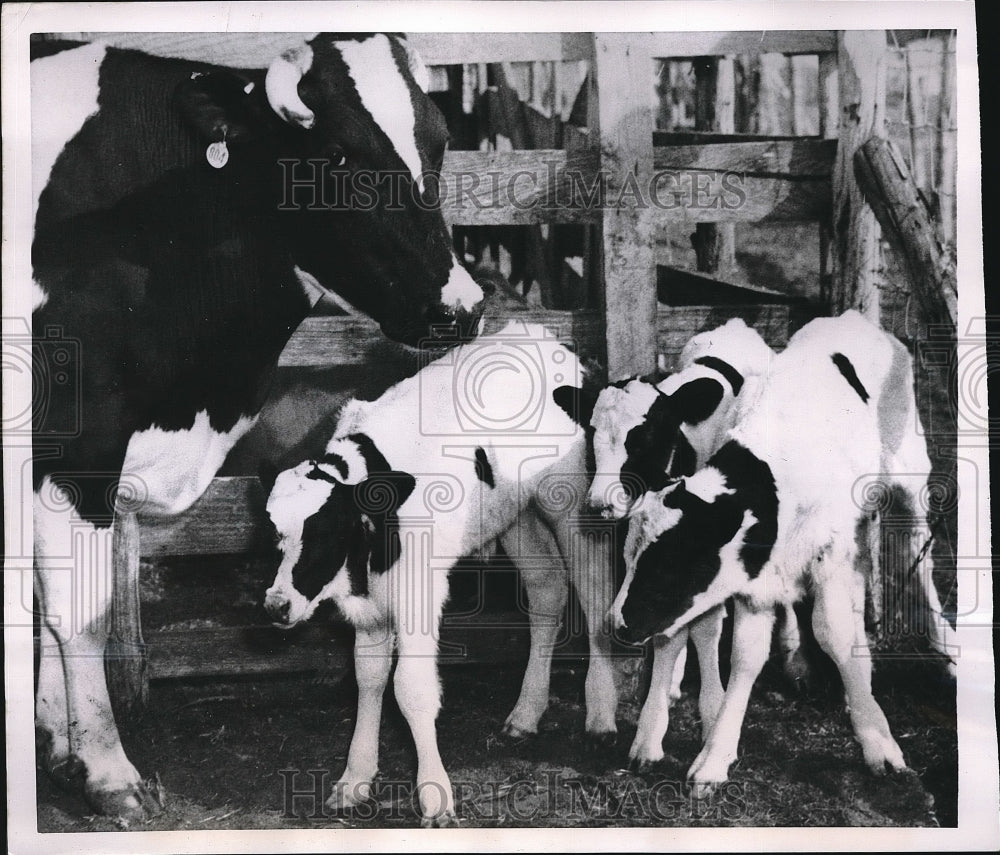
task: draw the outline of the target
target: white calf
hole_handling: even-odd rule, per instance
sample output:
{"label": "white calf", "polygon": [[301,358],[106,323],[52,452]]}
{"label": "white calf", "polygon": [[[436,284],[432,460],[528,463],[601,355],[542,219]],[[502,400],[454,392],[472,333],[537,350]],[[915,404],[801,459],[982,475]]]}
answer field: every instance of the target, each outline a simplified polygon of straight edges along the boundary
{"label": "white calf", "polygon": [[[864,575],[858,563],[857,532],[867,513],[854,502],[856,486],[875,476],[912,492],[910,474],[926,475],[929,468],[916,433],[911,362],[903,346],[852,311],[838,318],[815,321],[793,337],[722,447],[705,468],[646,498],[640,511],[632,517],[626,548],[627,575],[611,611],[621,635],[635,642],[661,633],[669,638],[730,596],[736,597],[732,671],[719,715],[688,775],[702,793],[725,779],[736,752],[749,692],[768,654],[774,607],[811,591],[815,599],[813,622],[818,642],[840,668],[855,733],[869,767],[877,773],[905,767],[903,756],[870,689],[871,664],[864,627]],[[932,583],[926,593],[939,625],[944,625]],[[909,465],[926,467],[916,473],[901,468]],[[936,643],[943,650],[946,636],[943,630]]]}
{"label": "white calf", "polygon": [[609,548],[576,524],[587,486],[585,433],[562,407],[583,374],[575,356],[537,325],[512,324],[499,333],[459,347],[386,392],[377,402],[351,402],[344,409],[324,457],[279,474],[266,505],[284,557],[264,603],[275,620],[290,626],[308,618],[322,600],[332,600],[357,629],[355,657],[360,694],[357,722],[345,770],[327,804],[342,809],[368,797],[376,768],[381,704],[394,648],[399,652],[394,682],[397,701],[412,731],[418,754],[417,784],[424,825],[454,823],[453,792],[438,751],[435,724],[441,698],[436,662],[439,620],[448,594],[447,574],[457,560],[498,537],[521,571],[530,598],[531,652],[520,697],[505,726],[509,733],[534,732],[548,701],[551,654],[567,593],[567,571],[588,619],[591,660],[586,681],[587,729],[592,734],[614,733],[617,701],[605,617],[613,595]]}

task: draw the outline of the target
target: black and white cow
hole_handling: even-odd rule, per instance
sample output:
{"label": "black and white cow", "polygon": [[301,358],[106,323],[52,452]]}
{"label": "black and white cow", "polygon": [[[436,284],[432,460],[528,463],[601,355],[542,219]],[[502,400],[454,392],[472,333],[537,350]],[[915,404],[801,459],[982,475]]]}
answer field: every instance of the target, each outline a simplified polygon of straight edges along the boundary
{"label": "black and white cow", "polygon": [[[41,609],[42,652],[35,709],[43,767],[58,777],[79,782],[93,810],[135,818],[154,807],[120,743],[108,701],[102,662],[109,600],[110,528],[115,507],[127,491],[131,509],[160,515],[181,512],[201,495],[232,446],[254,423],[284,344],[312,308],[303,271],[378,321],[389,337],[413,345],[443,328],[452,339],[476,330],[483,291],[457,261],[432,188],[423,179],[440,168],[448,138],[443,118],[419,84],[427,74],[402,37],[320,34],[275,58],[266,71],[239,70],[86,44],[35,59],[31,71],[35,363],[43,373],[35,389],[34,511],[37,595]],[[368,189],[367,194],[334,204],[325,191],[335,182]]]}
{"label": "black and white cow", "polygon": [[[732,595],[736,603],[731,674],[722,706],[689,775],[700,793],[725,780],[735,756],[749,693],[769,651],[775,605],[794,601],[810,591],[814,598],[813,624],[818,641],[841,671],[855,733],[867,763],[875,773],[904,768],[904,758],[871,691],[871,662],[864,625],[865,580],[858,535],[868,515],[858,491],[874,480],[902,490],[913,513],[919,517],[919,491],[931,468],[917,427],[910,356],[901,344],[852,311],[837,318],[816,320],[794,335],[721,447],[701,470],[643,498],[642,506],[632,517],[626,547],[627,574],[610,613],[621,638],[636,643],[657,635],[672,636]],[[936,629],[935,646],[947,653],[949,633],[928,568],[922,578]]]}
{"label": "black and white cow", "polygon": [[450,825],[455,819],[451,786],[438,752],[435,723],[441,700],[436,661],[439,619],[448,594],[448,573],[458,559],[499,537],[520,570],[530,601],[531,651],[520,697],[504,728],[510,734],[534,733],[548,702],[551,654],[567,594],[567,577],[572,580],[588,621],[591,658],[586,683],[587,731],[596,735],[614,733],[617,696],[611,667],[606,615],[614,593],[608,541],[591,527],[577,525],[588,483],[586,434],[564,409],[582,375],[578,359],[540,326],[513,322],[503,330],[456,349],[389,390],[374,403],[355,401],[345,407],[324,456],[278,474],[266,506],[282,553],[274,584],[266,592],[265,606],[278,623],[289,627],[309,618],[321,602],[331,600],[357,629],[355,656],[359,693],[358,716],[346,767],[327,805],[337,810],[367,799],[377,769],[380,710],[394,649],[399,653],[394,680],[396,699],[411,728],[418,754],[417,782],[424,825]]}

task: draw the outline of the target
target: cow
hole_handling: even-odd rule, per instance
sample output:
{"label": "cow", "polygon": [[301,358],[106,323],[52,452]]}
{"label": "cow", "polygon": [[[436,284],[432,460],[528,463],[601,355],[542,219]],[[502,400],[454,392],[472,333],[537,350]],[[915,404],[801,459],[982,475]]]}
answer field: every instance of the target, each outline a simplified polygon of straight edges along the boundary
{"label": "cow", "polygon": [[536,324],[513,321],[502,330],[462,346],[393,387],[375,402],[353,401],[345,405],[324,455],[278,474],[265,505],[277,539],[279,566],[264,603],[277,625],[290,627],[310,618],[321,603],[331,600],[356,629],[355,661],[359,691],[358,715],[345,769],[327,804],[338,811],[368,799],[376,770],[381,703],[395,649],[399,655],[394,678],[395,697],[411,729],[418,755],[417,784],[423,826],[448,826],[456,822],[451,785],[438,752],[435,724],[441,693],[436,664],[438,629],[448,590],[447,574],[459,558],[499,538],[521,573],[530,600],[531,650],[520,696],[505,724],[507,734],[534,733],[548,702],[551,655],[567,594],[567,576],[573,583],[587,619],[591,659],[585,684],[587,732],[601,739],[615,733],[617,697],[606,616],[614,592],[608,540],[580,520],[588,481],[586,434],[567,412],[583,372],[575,355]]}
{"label": "cow", "polygon": [[[404,38],[392,35],[320,34],[273,58],[267,70],[241,70],[88,44],[52,51],[32,62],[33,320],[36,377],[33,434],[35,588],[41,615],[41,651],[35,706],[40,765],[59,780],[80,785],[92,810],[136,820],[158,807],[121,746],[106,690],[102,658],[107,631],[111,529],[116,508],[161,515],[178,514],[200,497],[233,445],[255,422],[284,344],[311,309],[309,282],[317,281],[378,322],[387,337],[412,347],[437,337],[451,343],[476,334],[485,294],[454,256],[431,178],[440,169],[448,137],[443,118],[426,93],[427,72]],[[358,194],[331,198],[330,185],[354,187]]]}
{"label": "cow", "polygon": [[[734,423],[744,391],[767,372],[775,354],[758,333],[736,317],[720,327],[697,334],[688,341],[679,357],[679,371],[654,384],[647,378],[635,377],[609,385],[585,408],[590,414],[596,471],[587,500],[607,518],[622,519],[646,492],[660,489],[674,478],[692,474],[707,462]],[[629,752],[630,765],[641,769],[661,759],[671,699],[679,697],[685,667],[689,631],[686,627],[671,638],[656,637],[650,687],[639,718],[637,731]],[[690,636],[697,651],[700,674],[699,709],[704,732],[708,731],[724,696],[719,669],[719,646],[725,609],[721,606],[690,624]],[[781,642],[787,671],[797,680],[804,678],[807,668],[799,650],[798,625],[790,608],[782,622]]]}
{"label": "cow", "polygon": [[[731,596],[736,600],[731,674],[717,718],[688,774],[700,796],[727,779],[729,764],[734,760],[750,690],[768,654],[775,605],[814,595],[813,624],[817,640],[841,672],[854,731],[868,767],[877,774],[906,767],[903,756],[871,691],[871,662],[864,622],[865,577],[858,532],[866,525],[869,512],[857,491],[873,481],[901,491],[908,512],[920,517],[919,486],[931,469],[917,426],[911,360],[904,346],[852,310],[838,317],[814,320],[793,336],[722,445],[702,469],[644,497],[642,507],[631,517],[626,547],[626,577],[612,607],[611,618],[621,639],[635,644],[660,634],[669,638]],[[935,630],[932,642],[942,652],[954,651],[929,571],[922,576]]]}

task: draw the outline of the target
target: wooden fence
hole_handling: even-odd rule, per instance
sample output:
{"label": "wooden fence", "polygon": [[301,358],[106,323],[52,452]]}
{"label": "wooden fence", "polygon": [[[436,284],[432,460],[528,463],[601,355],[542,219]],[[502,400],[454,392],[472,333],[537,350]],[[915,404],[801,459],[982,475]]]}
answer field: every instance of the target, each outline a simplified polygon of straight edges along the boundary
{"label": "wooden fence", "polygon": [[[782,347],[789,333],[788,305],[664,307],[658,304],[655,229],[670,221],[693,224],[774,221],[812,222],[822,226],[834,265],[831,304],[854,302],[854,277],[861,266],[855,255],[871,248],[862,237],[870,226],[849,170],[851,155],[863,140],[872,94],[859,64],[884,34],[839,33],[832,31],[747,32],[650,33],[414,34],[410,37],[429,66],[481,63],[587,61],[586,126],[563,129],[563,147],[495,152],[455,151],[448,154],[443,168],[445,218],[454,226],[547,226],[570,223],[586,225],[584,273],[597,283],[597,305],[582,311],[533,310],[528,317],[546,324],[605,366],[610,379],[654,370],[658,353],[675,355],[691,335],[737,315],[746,317],[773,346]],[[766,138],[718,131],[678,135],[655,134],[655,107],[651,94],[655,58],[714,58],[763,53],[818,56],[820,134],[806,138]],[[143,520],[116,555],[116,573],[134,573],[140,556],[206,555],[253,550],[264,498],[256,478],[218,478],[189,512],[163,523]],[[305,321],[282,354],[281,366],[364,365],[359,337],[378,335],[374,324],[357,317],[312,317]],[[186,34],[69,34],[162,53],[256,66],[289,36],[277,33],[249,45]],[[305,658],[284,650],[282,655],[238,654],[212,657],[213,664],[191,665],[175,639],[152,636],[150,642],[152,676],[288,669]],[[670,207],[606,203],[668,171],[676,183],[707,188],[701,197],[679,195]],[[571,172],[588,187],[599,173],[605,181],[604,206],[558,195]],[[472,658],[517,649],[486,634],[468,640]],[[137,604],[123,601],[117,615],[120,641],[138,628]],[[737,175],[744,192],[740,205],[716,205],[727,175]],[[847,229],[831,231],[840,209],[850,210]],[[512,196],[496,188],[529,187],[527,194]],[[240,643],[231,630],[221,646]],[[272,638],[271,652],[283,646]],[[842,114],[853,119],[839,126]]]}

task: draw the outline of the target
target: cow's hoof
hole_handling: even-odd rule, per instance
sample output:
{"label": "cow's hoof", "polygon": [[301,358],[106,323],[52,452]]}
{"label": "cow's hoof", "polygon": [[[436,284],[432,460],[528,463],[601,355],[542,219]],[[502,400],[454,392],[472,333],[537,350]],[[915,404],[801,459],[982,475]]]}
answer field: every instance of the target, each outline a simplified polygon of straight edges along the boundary
{"label": "cow's hoof", "polygon": [[96,813],[118,819],[126,825],[144,822],[161,814],[164,808],[165,794],[157,776],[150,780],[114,790],[107,790],[87,787],[84,794],[88,803]]}
{"label": "cow's hoof", "polygon": [[514,740],[523,740],[535,736],[538,729],[526,729],[522,728],[508,720],[501,729],[501,736],[507,739]]}
{"label": "cow's hoof", "polygon": [[434,816],[426,816],[422,817],[420,822],[421,828],[456,828],[460,826],[460,822],[453,810],[447,810]]}

